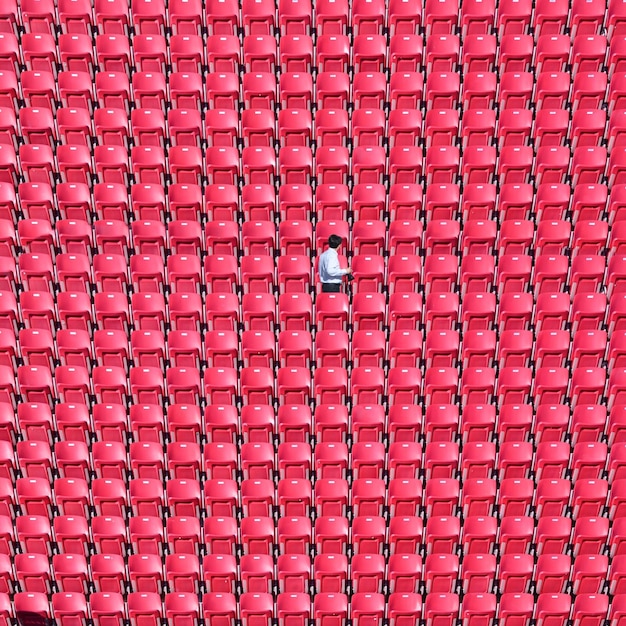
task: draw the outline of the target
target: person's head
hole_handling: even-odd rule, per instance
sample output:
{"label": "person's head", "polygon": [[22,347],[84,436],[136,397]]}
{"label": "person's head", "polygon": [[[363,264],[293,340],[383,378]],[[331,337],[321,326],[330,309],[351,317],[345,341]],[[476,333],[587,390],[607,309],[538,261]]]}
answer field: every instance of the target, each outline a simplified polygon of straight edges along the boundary
{"label": "person's head", "polygon": [[333,249],[336,249],[341,245],[342,241],[342,237],[338,235],[334,234],[333,234],[329,236],[328,243],[329,247]]}

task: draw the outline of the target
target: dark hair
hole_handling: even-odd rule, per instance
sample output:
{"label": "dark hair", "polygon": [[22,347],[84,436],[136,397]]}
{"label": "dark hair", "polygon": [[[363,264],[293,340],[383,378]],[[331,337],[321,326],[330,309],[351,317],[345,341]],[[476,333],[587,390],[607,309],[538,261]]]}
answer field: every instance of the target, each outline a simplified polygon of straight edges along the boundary
{"label": "dark hair", "polygon": [[329,247],[334,249],[338,248],[341,244],[343,240],[341,236],[334,234],[333,234],[329,236],[328,243]]}

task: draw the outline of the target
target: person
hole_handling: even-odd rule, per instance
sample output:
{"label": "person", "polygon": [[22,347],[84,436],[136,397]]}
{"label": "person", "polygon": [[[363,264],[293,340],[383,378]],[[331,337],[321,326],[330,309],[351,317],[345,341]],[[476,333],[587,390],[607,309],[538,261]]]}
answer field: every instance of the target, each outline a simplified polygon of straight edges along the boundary
{"label": "person", "polygon": [[331,293],[340,292],[343,276],[350,278],[352,272],[350,267],[343,269],[340,266],[338,254],[337,250],[342,242],[342,237],[333,233],[328,240],[328,249],[320,255],[318,267],[318,271],[322,287],[322,292]]}

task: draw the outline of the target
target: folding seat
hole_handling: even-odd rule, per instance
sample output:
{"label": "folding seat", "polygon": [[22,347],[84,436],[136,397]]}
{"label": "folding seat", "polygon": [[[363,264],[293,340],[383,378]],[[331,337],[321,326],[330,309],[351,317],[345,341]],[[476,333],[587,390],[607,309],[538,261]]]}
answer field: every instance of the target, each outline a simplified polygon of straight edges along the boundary
{"label": "folding seat", "polygon": [[[532,279],[535,288],[534,291],[536,296],[542,293],[561,293],[567,279],[568,269],[568,260],[566,256],[562,255],[548,255],[544,254],[537,257],[537,261]],[[590,257],[578,257],[582,260]],[[576,283],[574,283],[574,291],[576,287]]]}
{"label": "folding seat", "polygon": [[566,545],[569,543],[572,528],[572,524],[570,518],[560,517],[554,517],[542,516],[538,521],[536,540],[538,555],[557,554],[561,554]]}
{"label": "folding seat", "polygon": [[354,466],[354,477],[358,479],[378,479],[381,477],[385,459],[384,446],[379,442],[365,442],[361,441],[354,444],[352,450],[351,464]]}
{"label": "folding seat", "polygon": [[[324,516],[345,516],[350,501],[347,480],[339,478],[322,478],[316,481],[314,495],[315,508],[317,515]],[[295,503],[290,505],[294,507]]]}
{"label": "folding seat", "polygon": [[96,52],[96,62],[103,71],[128,73],[131,61],[131,55],[129,39],[125,35],[119,34],[102,34],[96,36],[95,44]]}
{"label": "folding seat", "polygon": [[276,176],[275,152],[272,148],[265,146],[250,146],[243,149],[242,157],[243,175],[246,184],[273,184]]}
{"label": "folding seat", "polygon": [[[283,147],[288,146],[297,146],[308,147],[311,141],[312,131],[312,117],[309,111],[302,109],[284,109],[279,112],[278,119],[278,124],[279,134]],[[273,134],[273,121],[271,127]]]}
{"label": "folding seat", "polygon": [[567,65],[570,59],[570,55],[571,41],[569,37],[563,34],[552,33],[543,35],[536,38],[536,50],[534,56],[537,72],[541,73],[555,72],[559,73],[565,71]]}
{"label": "folding seat", "polygon": [[388,270],[388,286],[390,294],[399,293],[413,293],[416,291],[417,283],[421,274],[421,261],[419,255],[400,255],[396,254],[389,257]]}
{"label": "folding seat", "polygon": [[572,562],[570,555],[558,554],[543,554],[538,557],[537,564],[537,588],[540,593],[549,594],[559,594],[564,592],[568,580],[570,576]]}
{"label": "folding seat", "polygon": [[[571,96],[573,103],[573,111],[599,108],[604,105],[607,86],[607,79],[606,74],[599,72],[580,72],[574,77]],[[609,98],[608,114],[610,115],[617,104],[616,100],[619,101],[620,86],[619,75],[616,75],[615,90],[608,92]]]}
{"label": "folding seat", "polygon": [[[437,330],[452,330],[458,321],[460,301],[457,294],[449,294],[442,293],[438,294],[430,294],[426,302],[426,331]],[[416,322],[408,326],[410,328],[415,328],[417,322],[421,321],[421,315],[413,320]],[[402,304],[408,305],[411,301],[402,299]],[[396,294],[400,296],[406,294]]]}
{"label": "folding seat", "polygon": [[386,123],[383,111],[376,109],[367,109],[359,108],[353,113],[352,122],[353,143],[355,147],[356,158],[353,164],[356,184],[379,184],[376,175],[376,169],[383,168],[385,159],[380,153],[380,146],[382,138],[386,135]]}
{"label": "folding seat", "polygon": [[[202,86],[197,83],[196,78],[197,74],[178,71],[171,74],[170,89],[170,98],[176,109],[191,110],[197,109],[204,100]],[[162,110],[166,99],[165,92],[165,85],[161,83],[162,74],[158,72],[138,72],[133,83],[135,100],[140,108],[155,110]],[[226,82],[227,74],[218,74],[214,82]],[[224,85],[224,94],[226,94],[226,85]]]}
{"label": "folding seat", "polygon": [[546,622],[560,623],[568,619],[571,612],[572,604],[571,597],[565,593],[551,594],[545,593],[539,595],[535,609],[535,618],[538,624],[543,624]]}
{"label": "folding seat", "polygon": [[489,293],[493,287],[493,279],[495,272],[493,257],[488,255],[468,255],[463,257],[460,270],[461,284],[461,291],[463,295],[470,293],[480,294],[485,293]]}
{"label": "folding seat", "polygon": [[469,110],[482,110],[492,108],[496,98],[497,86],[497,82],[495,73],[489,72],[469,72],[466,76],[466,81],[463,88],[463,107]]}
{"label": "folding seat", "polygon": [[321,443],[336,442],[345,442],[348,428],[348,412],[346,408],[340,405],[318,405],[315,410],[316,435]]}
{"label": "folding seat", "polygon": [[[241,501],[245,515],[266,517],[271,516],[276,506],[276,501],[275,490],[273,481],[266,479],[248,479],[243,482],[241,486]],[[303,486],[300,480],[287,481],[294,484],[301,493]],[[281,496],[288,499],[289,495],[280,494],[280,485],[282,481],[279,481],[279,493],[278,497],[280,502]],[[295,503],[305,502],[306,494],[300,501],[294,496]],[[309,494],[308,501],[311,499]]]}
{"label": "folding seat", "polygon": [[186,184],[195,185],[201,183],[202,171],[202,155],[200,149],[196,146],[174,146],[169,149],[169,166],[172,178],[177,184]]}
{"label": "folding seat", "polygon": [[493,471],[495,464],[495,449],[491,443],[486,441],[465,441],[464,446],[464,450],[461,468],[464,478],[486,479],[490,477]]}
{"label": "folding seat", "polygon": [[[94,506],[100,515],[120,517],[125,514],[128,503],[126,495],[126,490],[120,478],[124,475],[123,468],[126,461],[125,455],[121,455],[112,442],[107,442],[106,446],[99,446],[96,452],[103,455],[102,459],[94,459],[94,466],[98,475],[105,476],[105,478],[98,478],[93,481],[92,489]],[[118,459],[113,455],[117,453]],[[116,474],[119,478],[113,478]]]}
{"label": "folding seat", "polygon": [[446,479],[455,478],[459,460],[459,449],[456,443],[443,441],[437,442],[433,441],[425,447],[424,465],[427,478],[442,479]]}
{"label": "folding seat", "polygon": [[[386,497],[386,489],[382,479],[372,478],[361,478],[355,480],[352,491],[351,498],[352,505],[356,514],[361,516],[376,515],[382,515],[384,502]],[[414,513],[416,508],[416,503],[420,496],[416,492],[417,488],[407,494],[407,501],[412,497],[416,497],[413,503],[408,505],[407,509]],[[393,492],[400,490],[405,483],[408,483],[408,479],[403,482],[398,480],[393,484],[399,487]],[[392,508],[397,511],[398,507],[394,497]]]}
{"label": "folding seat", "polygon": [[534,171],[535,176],[539,183],[562,183],[569,169],[570,153],[569,149],[562,146],[543,146],[537,150],[537,158],[535,162]]}
{"label": "folding seat", "polygon": [[538,112],[533,127],[533,136],[537,146],[545,149],[542,152],[543,155],[550,152],[546,148],[556,148],[561,147],[568,130],[569,124],[569,117],[566,112],[562,109],[541,108]]}
{"label": "folding seat", "polygon": [[[276,98],[277,88],[275,74],[267,72],[257,72],[244,74],[243,87],[243,99],[247,107],[253,109],[273,109]],[[218,108],[219,102],[217,98],[219,94],[216,93],[214,106]],[[233,94],[232,98],[236,100],[236,95],[232,86]],[[220,105],[219,108],[231,108],[233,107]],[[207,94],[211,100],[209,88],[207,86]],[[231,75],[223,75],[229,77],[229,81]],[[233,79],[237,75],[232,75]]]}
{"label": "folding seat", "polygon": [[[471,146],[485,146],[490,145],[496,133],[496,120],[495,115],[490,109],[469,109],[464,117],[462,133],[464,147]],[[504,110],[501,123],[504,127],[504,115],[508,110]],[[511,113],[520,113],[516,110],[512,110]],[[503,134],[501,128],[499,134]],[[515,118],[516,123],[519,118]]]}
{"label": "folding seat", "polygon": [[241,537],[243,545],[244,554],[249,555],[258,554],[262,555],[267,554],[272,554],[272,550],[275,542],[275,537],[274,524],[271,518],[265,517],[245,517],[241,524]]}
{"label": "folding seat", "polygon": [[2,365],[6,365],[13,368],[17,366],[17,342],[14,331],[5,328],[0,331],[0,362]]}
{"label": "folding seat", "polygon": [[[389,211],[391,221],[403,219],[415,220],[421,214],[422,204],[422,189],[420,185],[412,184],[401,184],[397,185],[392,185],[389,191]],[[448,200],[447,207],[451,200],[454,205],[454,198],[451,198],[448,189],[451,185],[434,185],[428,188],[438,187],[442,192],[447,194]],[[461,193],[456,193],[456,199],[458,205],[458,197]]]}
{"label": "folding seat", "polygon": [[243,43],[244,64],[247,72],[264,72],[273,73],[276,67],[278,54],[276,41],[272,35],[259,33],[259,34],[245,36]]}
{"label": "folding seat", "polygon": [[434,146],[427,152],[425,166],[427,182],[445,184],[451,184],[456,182],[459,173],[460,161],[459,150],[454,146]]}
{"label": "folding seat", "polygon": [[308,554],[312,540],[312,528],[311,521],[308,517],[282,517],[278,520],[277,529],[277,533],[278,543],[281,547],[282,554]]}
{"label": "folding seat", "polygon": [[[531,468],[532,460],[532,451],[527,442],[523,442],[511,441],[502,443],[498,461],[500,475],[503,479],[523,479],[527,478]],[[516,482],[516,497],[519,498],[522,492],[522,488]],[[506,492],[503,489],[501,498],[505,499]]]}
{"label": "folding seat", "polygon": [[444,255],[448,256],[455,255],[458,249],[458,242],[460,234],[460,222],[453,220],[442,220],[432,219],[428,221],[425,233],[425,246],[426,252],[429,257],[435,255]]}
{"label": "folding seat", "polygon": [[595,592],[591,594],[581,594],[576,597],[574,602],[572,614],[574,619],[579,622],[583,620],[596,624],[605,619],[609,611],[609,599],[608,595],[597,595]]}
{"label": "folding seat", "polygon": [[564,367],[570,348],[570,336],[569,332],[562,330],[540,330],[537,334],[537,341],[534,356],[538,367]]}
{"label": "folding seat", "polygon": [[31,33],[49,33],[53,32],[54,12],[54,5],[50,2],[43,2],[40,4],[37,2],[25,2],[23,7],[22,18],[26,32]]}
{"label": "folding seat", "polygon": [[372,35],[380,33],[384,26],[384,17],[385,9],[383,3],[378,3],[373,6],[363,2],[359,1],[352,8],[352,25],[355,35]]}
{"label": "folding seat", "polygon": [[69,144],[76,144],[89,146],[93,140],[93,133],[91,127],[91,118],[87,109],[67,108],[62,108],[57,111],[57,121],[62,142]]}
{"label": "folding seat", "polygon": [[[50,147],[46,145],[40,145],[24,144],[19,151],[19,159],[24,178],[29,184],[52,184],[54,177],[54,158]],[[4,177],[4,182],[10,182],[9,178],[14,176],[17,163],[10,151],[11,147],[7,145],[0,145],[0,159],[7,157],[0,165],[1,171],[0,176]],[[78,156],[80,146],[60,146],[58,150],[59,168],[63,178],[67,178],[68,163],[66,159],[68,151],[71,153],[75,151]],[[86,179],[86,176],[79,176],[77,182],[81,182]],[[89,159],[85,165],[81,164],[85,169],[89,168]],[[80,156],[86,156],[83,152]]]}
{"label": "folding seat", "polygon": [[164,145],[165,127],[165,118],[162,111],[155,109],[134,109],[131,114],[131,122],[135,141],[138,145],[162,147]]}
{"label": "folding seat", "polygon": [[574,557],[592,555],[599,556],[604,553],[605,547],[609,534],[609,522],[608,518],[600,517],[581,517],[576,520],[573,537]]}
{"label": "folding seat", "polygon": [[85,516],[90,500],[88,487],[86,481],[81,478],[59,478],[54,481],[55,501],[60,513],[67,515]]}
{"label": "folding seat", "polygon": [[162,479],[165,465],[165,461],[162,449],[159,442],[141,441],[136,441],[130,444],[129,455],[131,470],[135,478],[158,479]]}
{"label": "folding seat", "polygon": [[270,405],[273,403],[274,387],[272,370],[268,367],[244,367],[241,371],[241,390],[243,399],[245,404]]}
{"label": "folding seat", "polygon": [[[422,75],[418,72],[395,72],[391,77],[389,89],[389,100],[391,104],[391,109],[421,109],[424,92],[424,84]],[[447,73],[432,74],[433,78],[426,86],[426,95],[434,106],[435,100],[439,109],[446,109],[455,108],[449,104],[458,98],[459,85],[447,78],[456,75]]]}
{"label": "folding seat", "polygon": [[271,586],[271,582],[273,578],[274,566],[271,556],[267,554],[247,554],[242,556],[241,563],[242,580],[244,593],[249,594],[267,594]]}
{"label": "folding seat", "polygon": [[385,281],[385,275],[384,260],[382,255],[370,254],[358,254],[353,259],[354,285],[359,293],[380,293],[383,289]]}
{"label": "folding seat", "polygon": [[606,379],[606,374],[604,370],[597,366],[588,367],[580,366],[574,371],[571,385],[572,403],[572,407],[579,405],[593,405],[598,403],[603,395]]}
{"label": "folding seat", "polygon": [[534,532],[534,523],[531,517],[520,516],[507,516],[502,519],[499,538],[501,554],[503,555],[526,554],[531,543]]}
{"label": "folding seat", "polygon": [[158,593],[150,592],[138,592],[131,592],[128,597],[128,614],[132,624],[145,623],[151,626],[156,626],[164,617],[161,598]]}
{"label": "folding seat", "polygon": [[458,406],[454,405],[442,404],[440,405],[431,405],[426,409],[424,429],[425,427],[426,443],[437,442],[450,442],[457,438],[460,419]]}
{"label": "folding seat", "polygon": [[89,530],[86,518],[79,516],[58,516],[54,518],[54,533],[60,552],[67,554],[73,554],[86,555],[87,553],[89,538]]}
{"label": "folding seat", "polygon": [[200,564],[197,556],[193,554],[170,554],[166,556],[165,565],[165,571],[166,577],[171,590],[177,593],[196,593],[200,577]]}
{"label": "folding seat", "polygon": [[[620,595],[623,587],[624,573],[624,555],[617,555],[612,559],[609,577],[610,591],[616,595]],[[606,569],[604,573],[606,577]]]}
{"label": "folding seat", "polygon": [[385,341],[384,334],[380,331],[365,331],[361,330],[354,333],[353,338],[353,359],[355,366],[369,366],[378,367],[382,365],[385,354]]}
{"label": "folding seat", "polygon": [[501,110],[506,109],[524,109],[528,108],[533,90],[534,81],[532,75],[528,72],[505,72],[501,77],[498,95]]}
{"label": "folding seat", "polygon": [[432,36],[427,39],[425,51],[426,59],[426,67],[428,72],[454,72],[459,64],[460,50],[460,40],[458,36],[453,34],[442,34]]}
{"label": "folding seat", "polygon": [[[313,60],[313,42],[311,37],[306,33],[285,35],[280,40],[279,60],[282,71],[287,72],[296,72],[309,73]],[[318,39],[318,50],[320,45],[321,35]],[[341,67],[340,71],[345,71]]]}
{"label": "folding seat", "polygon": [[[165,269],[161,257],[155,254],[134,254],[130,260],[130,268],[133,287],[136,292],[151,293],[157,294],[163,292],[165,280]],[[135,239],[138,244],[139,242]]]}
{"label": "folding seat", "polygon": [[[503,35],[501,41],[501,48],[498,61],[499,63],[498,68],[501,73],[510,72],[524,72],[529,71],[533,56],[534,47],[534,42],[531,36],[524,34],[518,33]],[[491,67],[483,67],[481,71],[491,71]]]}
{"label": "folding seat", "polygon": [[608,147],[610,151],[615,147],[624,146],[624,117],[626,113],[623,109],[616,109],[611,115],[609,119],[609,124],[608,131],[609,135],[608,140]]}
{"label": "folding seat", "polygon": [[495,377],[493,368],[466,368],[463,373],[461,380],[461,385],[460,390],[463,397],[464,401],[474,404],[486,404],[495,391]]}
{"label": "folding seat", "polygon": [[431,625],[436,623],[442,626],[452,624],[456,620],[459,613],[460,604],[458,595],[451,593],[431,593],[426,596],[426,600],[424,606],[424,614],[427,624]]}
{"label": "folding seat", "polygon": [[[607,151],[605,147],[595,146],[580,146],[575,148],[573,158],[570,166],[570,170],[572,178],[576,184],[584,184],[595,185],[600,183],[604,175],[607,159]],[[604,130],[604,122],[601,120],[602,128]],[[577,128],[572,131],[578,135]],[[589,112],[580,110],[580,114]]]}
{"label": "folding seat", "polygon": [[55,618],[62,624],[81,623],[87,619],[88,608],[86,596],[81,593],[75,593],[69,592],[67,593],[60,592],[52,594],[52,611]]}
{"label": "folding seat", "polygon": [[315,522],[315,539],[318,551],[318,555],[344,555],[348,541],[348,525],[347,518],[343,517],[339,517],[319,516]]}
{"label": "folding seat", "polygon": [[[20,588],[25,592],[46,594],[50,592],[51,575],[50,566],[48,559],[44,554],[37,554],[27,553],[15,555],[15,568]],[[10,572],[11,566],[9,563],[8,567]],[[2,556],[7,558],[7,554]]]}
{"label": "folding seat", "polygon": [[[52,145],[56,139],[56,131],[51,109],[46,108],[29,108],[21,109],[19,113],[20,124],[22,131],[22,135],[28,143],[35,144]],[[39,106],[29,97],[29,104],[36,107]],[[25,85],[23,77],[21,85]]]}
{"label": "folding seat", "polygon": [[[571,224],[563,220],[548,220],[546,219],[539,222],[537,226],[536,248],[539,255],[561,255],[565,252],[569,245],[571,236]],[[527,254],[528,249],[525,245],[522,249],[512,249],[510,252]],[[528,222],[517,222],[509,221],[505,224],[515,225],[519,224],[527,227]]]}

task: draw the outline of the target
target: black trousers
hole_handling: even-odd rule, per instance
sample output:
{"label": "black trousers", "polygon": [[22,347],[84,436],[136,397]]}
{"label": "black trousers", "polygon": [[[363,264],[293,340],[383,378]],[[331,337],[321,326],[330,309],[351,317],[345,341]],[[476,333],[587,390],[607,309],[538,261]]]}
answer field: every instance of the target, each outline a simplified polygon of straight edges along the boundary
{"label": "black trousers", "polygon": [[337,293],[341,291],[341,284],[339,283],[322,283],[322,292],[325,293]]}

